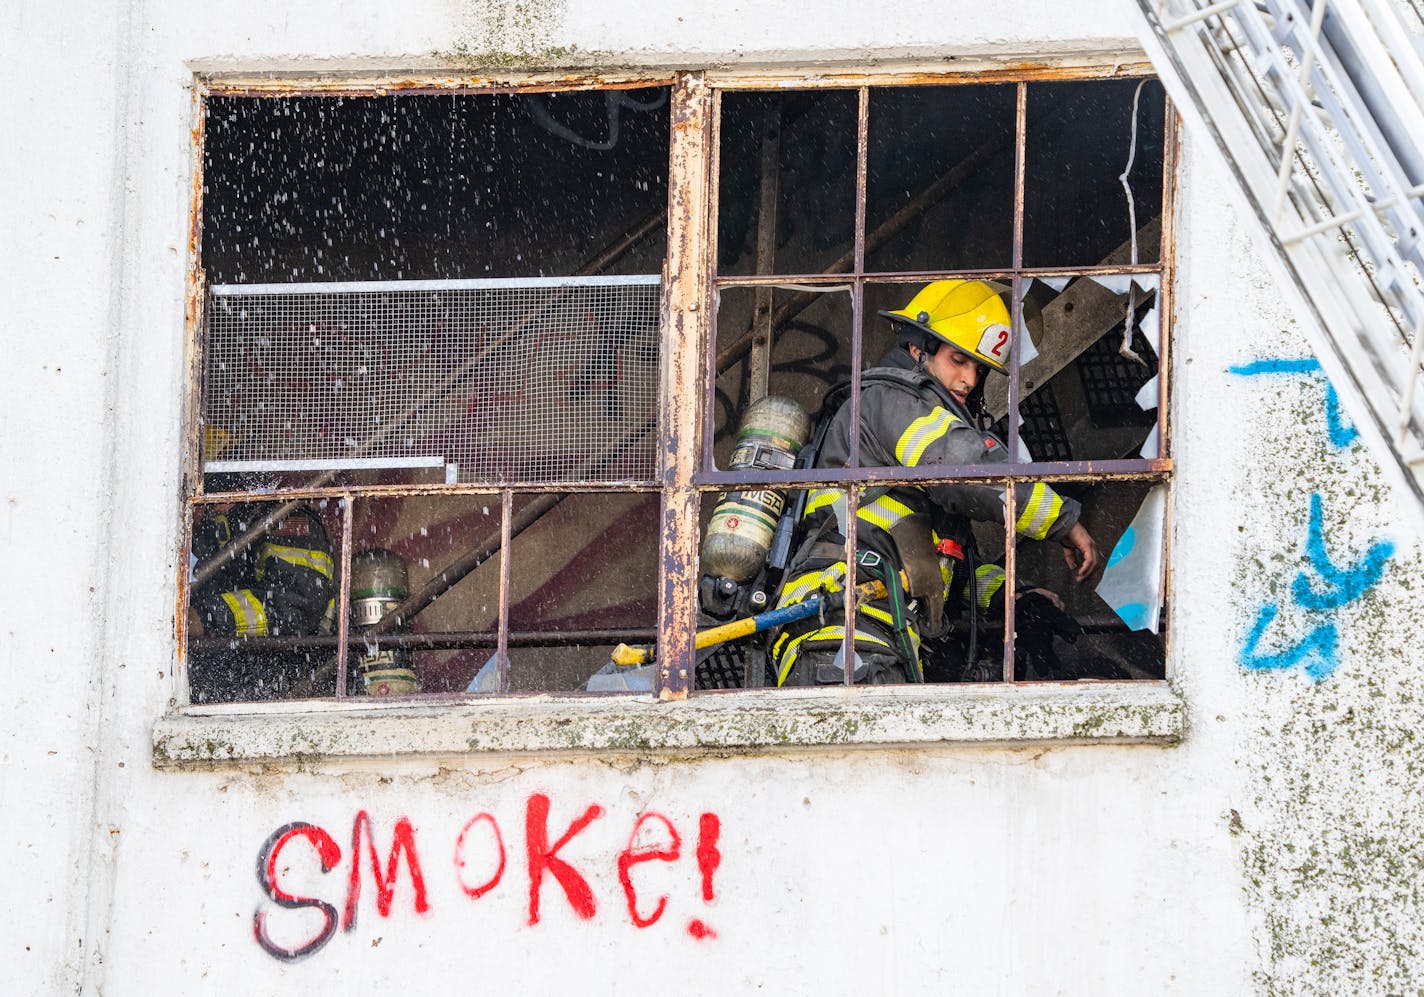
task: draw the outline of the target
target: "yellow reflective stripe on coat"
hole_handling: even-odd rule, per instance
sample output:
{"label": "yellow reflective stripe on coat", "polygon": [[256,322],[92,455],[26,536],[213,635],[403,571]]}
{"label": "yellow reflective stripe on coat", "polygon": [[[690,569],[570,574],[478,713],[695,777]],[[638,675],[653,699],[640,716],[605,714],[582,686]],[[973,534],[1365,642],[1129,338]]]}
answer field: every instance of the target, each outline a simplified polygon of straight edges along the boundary
{"label": "yellow reflective stripe on coat", "polygon": [[944,436],[953,423],[957,421],[956,417],[942,407],[935,407],[930,413],[913,421],[897,441],[895,448],[896,458],[904,467],[916,467],[930,444]]}
{"label": "yellow reflective stripe on coat", "polygon": [[[843,642],[845,638],[845,628],[841,626],[827,626],[801,635],[793,639],[783,647],[777,681],[778,686],[783,685],[790,673],[798,656],[800,645],[808,640],[831,640]],[[864,643],[873,644],[888,648],[890,646],[886,641],[857,631],[855,641],[857,645]],[[778,648],[782,644],[778,641]]]}
{"label": "yellow reflective stripe on coat", "polygon": [[221,597],[229,608],[233,616],[236,636],[267,636],[268,629],[265,609],[252,590],[244,589],[236,592],[222,593]]}
{"label": "yellow reflective stripe on coat", "polygon": [[[857,518],[888,532],[898,521],[916,512],[910,506],[888,495],[882,495],[861,506],[857,512]],[[830,489],[818,489],[811,492],[803,514],[803,518],[829,507],[844,495],[841,491]]]}
{"label": "yellow reflective stripe on coat", "polygon": [[787,583],[777,604],[777,609],[798,603],[810,595],[824,587],[830,593],[841,591],[841,583],[845,575],[845,566],[842,561],[824,569],[804,573]]}
{"label": "yellow reflective stripe on coat", "polygon": [[[862,614],[881,623],[891,630],[895,630],[896,626],[893,616],[888,612],[867,604],[862,604],[857,607],[858,614]],[[917,660],[920,648],[920,640],[917,629],[913,626],[907,624],[906,631],[908,635]]]}
{"label": "yellow reflective stripe on coat", "polygon": [[1045,538],[1060,514],[1063,500],[1054,490],[1044,483],[1038,482],[1033,485],[1029,500],[1016,523],[1016,533],[1037,541]]}
{"label": "yellow reflective stripe on coat", "polygon": [[983,565],[976,569],[975,578],[975,595],[978,606],[982,609],[988,609],[992,600],[1007,579],[1003,568],[996,565]]}
{"label": "yellow reflective stripe on coat", "polygon": [[803,512],[803,518],[807,517],[823,508],[830,507],[840,493],[835,489],[813,489],[809,492],[807,502]]}
{"label": "yellow reflective stripe on coat", "polygon": [[255,571],[257,579],[262,580],[268,562],[274,557],[294,566],[314,570],[330,581],[334,577],[334,565],[332,557],[324,551],[280,545],[271,542],[264,544],[259,555]]}
{"label": "yellow reflective stripe on coat", "polygon": [[914,510],[904,503],[887,495],[883,495],[860,507],[857,514],[859,518],[887,532],[902,519],[914,514]]}

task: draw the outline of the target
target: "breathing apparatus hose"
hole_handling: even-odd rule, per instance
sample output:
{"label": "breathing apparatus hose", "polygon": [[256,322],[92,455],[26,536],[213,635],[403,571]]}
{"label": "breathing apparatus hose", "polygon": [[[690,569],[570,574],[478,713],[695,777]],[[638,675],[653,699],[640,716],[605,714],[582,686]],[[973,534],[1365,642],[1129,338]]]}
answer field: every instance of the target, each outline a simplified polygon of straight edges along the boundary
{"label": "breathing apparatus hose", "polygon": [[[891,607],[891,616],[895,623],[895,635],[906,661],[907,676],[912,683],[920,684],[925,681],[916,646],[910,636],[908,623],[909,613],[906,602],[904,584],[900,574],[883,558],[877,558],[872,562],[862,561],[861,566],[866,568],[885,585],[886,597]],[[847,633],[854,630],[854,622],[846,620]]]}
{"label": "breathing apparatus hose", "polygon": [[965,546],[965,563],[967,567],[967,580],[969,611],[969,637],[966,666],[972,672],[977,661],[978,616],[977,579],[977,544],[972,541]]}

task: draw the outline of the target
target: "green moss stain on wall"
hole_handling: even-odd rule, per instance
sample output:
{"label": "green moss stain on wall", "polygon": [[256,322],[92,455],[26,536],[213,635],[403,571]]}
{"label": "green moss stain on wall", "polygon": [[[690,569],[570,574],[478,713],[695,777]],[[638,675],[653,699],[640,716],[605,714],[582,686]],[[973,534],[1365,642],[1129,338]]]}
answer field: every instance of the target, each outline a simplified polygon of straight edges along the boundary
{"label": "green moss stain on wall", "polygon": [[1232,647],[1239,649],[1262,604],[1280,605],[1261,650],[1276,651],[1308,636],[1325,618],[1293,603],[1294,578],[1307,567],[1306,544],[1310,497],[1319,494],[1327,548],[1335,565],[1353,564],[1380,538],[1393,538],[1396,550],[1378,583],[1329,615],[1338,635],[1335,670],[1317,682],[1300,668],[1238,673],[1246,688],[1239,764],[1246,766],[1248,794],[1228,829],[1242,845],[1244,886],[1256,929],[1258,993],[1267,994],[1423,994],[1424,961],[1424,743],[1424,607],[1416,592],[1424,557],[1390,515],[1390,495],[1374,463],[1361,444],[1331,445],[1318,379],[1291,378],[1266,384],[1238,384],[1254,413],[1241,428],[1252,444],[1235,495],[1242,519],[1229,535],[1235,538],[1234,601],[1241,608]]}
{"label": "green moss stain on wall", "polygon": [[569,64],[575,50],[563,40],[567,11],[567,0],[466,0],[461,9],[457,24],[457,41],[453,52],[443,54],[451,64],[467,68],[496,69],[527,69],[552,68]]}

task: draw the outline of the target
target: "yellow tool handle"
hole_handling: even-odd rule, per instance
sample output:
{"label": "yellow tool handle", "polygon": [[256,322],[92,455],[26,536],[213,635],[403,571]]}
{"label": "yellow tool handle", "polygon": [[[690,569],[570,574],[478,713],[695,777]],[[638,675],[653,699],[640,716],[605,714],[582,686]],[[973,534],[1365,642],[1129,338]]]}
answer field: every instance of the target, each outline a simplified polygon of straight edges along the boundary
{"label": "yellow tool handle", "polygon": [[[699,649],[749,636],[758,631],[758,624],[767,614],[745,618],[699,631],[695,636],[695,648]],[[635,667],[650,663],[655,656],[655,647],[637,648],[621,642],[611,654],[612,663],[621,667]],[[885,597],[888,591],[882,581],[876,580],[856,585],[856,596],[858,600],[873,600]]]}
{"label": "yellow tool handle", "polygon": [[610,660],[616,665],[622,667],[635,667],[649,663],[653,656],[653,648],[636,648],[624,643],[619,643],[611,653]]}

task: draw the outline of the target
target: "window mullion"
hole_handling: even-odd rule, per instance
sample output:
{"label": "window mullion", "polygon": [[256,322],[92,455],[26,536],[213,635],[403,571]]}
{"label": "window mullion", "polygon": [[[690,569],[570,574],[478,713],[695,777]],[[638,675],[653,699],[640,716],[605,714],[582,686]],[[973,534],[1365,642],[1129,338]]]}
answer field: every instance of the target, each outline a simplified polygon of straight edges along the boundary
{"label": "window mullion", "polygon": [[[1014,210],[1012,240],[1012,267],[1010,314],[1015,334],[1010,339],[1007,404],[1005,431],[1010,466],[1015,466],[1026,458],[1019,451],[1019,408],[1021,403],[1019,370],[1020,338],[1029,334],[1023,317],[1022,282],[1025,203],[1025,173],[1027,121],[1027,84],[1021,81],[1016,89],[1014,179]],[[1005,485],[1005,556],[1003,593],[1005,632],[1003,646],[1003,681],[1011,683],[1015,680],[1015,624],[1017,580],[1017,498],[1016,479],[1010,478]]]}
{"label": "window mullion", "polygon": [[1005,521],[1004,525],[1005,547],[1004,582],[1002,588],[1004,603],[1003,681],[1010,683],[1015,682],[1015,620],[1017,579],[1016,548],[1017,533],[1016,526],[1018,513],[1015,481],[1011,479],[1005,483]]}
{"label": "window mullion", "polygon": [[509,619],[511,599],[511,553],[513,538],[513,491],[506,489],[501,492],[500,545],[500,554],[498,588],[498,622],[496,640],[496,687],[500,693],[510,692]]}
{"label": "window mullion", "polygon": [[703,356],[710,351],[709,260],[704,256],[709,232],[710,159],[712,95],[702,73],[681,74],[672,91],[669,178],[668,246],[665,264],[659,406],[660,477],[663,490],[661,509],[661,570],[658,617],[659,653],[656,687],[659,698],[666,700],[686,699],[691,684],[695,612],[699,501],[693,480],[698,464],[701,412],[689,421],[686,416],[687,401],[698,399]]}
{"label": "window mullion", "polygon": [[856,642],[855,638],[858,603],[855,587],[861,580],[857,569],[859,562],[857,523],[861,498],[861,489],[853,486],[845,490],[844,554],[846,565],[843,608],[844,630],[843,642],[844,652],[844,685],[854,685],[854,670],[856,658]]}
{"label": "window mullion", "polygon": [[336,600],[336,621],[337,643],[335,696],[341,698],[347,695],[350,652],[349,644],[350,630],[351,568],[353,556],[354,516],[354,495],[348,492],[340,500],[342,519],[342,532],[339,550],[339,585]]}

